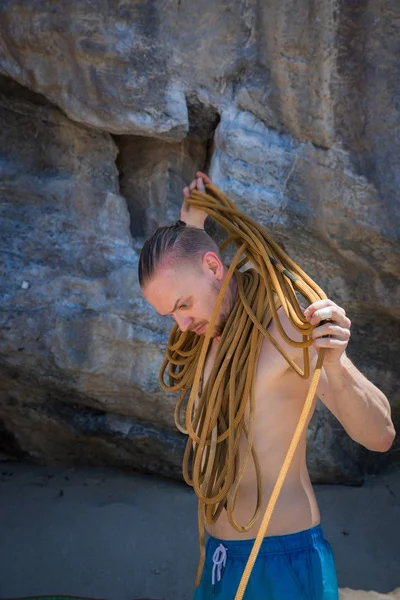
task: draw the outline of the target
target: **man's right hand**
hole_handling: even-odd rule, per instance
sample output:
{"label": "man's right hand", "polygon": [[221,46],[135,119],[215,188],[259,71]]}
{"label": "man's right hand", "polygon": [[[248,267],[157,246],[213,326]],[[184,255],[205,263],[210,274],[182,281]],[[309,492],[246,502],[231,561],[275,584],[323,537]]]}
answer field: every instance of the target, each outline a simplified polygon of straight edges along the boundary
{"label": "man's right hand", "polygon": [[[206,212],[190,206],[185,199],[181,208],[180,220],[184,221],[187,225],[199,228],[204,229],[204,223],[207,216]],[[200,171],[196,172],[196,177],[189,186],[183,189],[184,198],[190,198],[191,192],[192,190],[197,189],[199,192],[206,193],[204,184],[212,184],[211,179]]]}

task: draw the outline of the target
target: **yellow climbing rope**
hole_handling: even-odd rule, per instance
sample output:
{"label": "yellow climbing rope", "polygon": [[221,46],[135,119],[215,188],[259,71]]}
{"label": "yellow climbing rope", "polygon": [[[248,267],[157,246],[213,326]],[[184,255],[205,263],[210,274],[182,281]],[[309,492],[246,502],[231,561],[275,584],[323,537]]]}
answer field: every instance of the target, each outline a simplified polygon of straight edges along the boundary
{"label": "yellow climbing rope", "polygon": [[[183,475],[186,482],[193,487],[198,499],[200,557],[195,586],[199,585],[205,560],[204,517],[209,525],[214,524],[225,507],[231,525],[241,532],[249,531],[260,516],[262,501],[261,472],[253,442],[255,411],[254,383],[257,364],[263,338],[267,338],[304,380],[310,377],[309,347],[312,343],[311,334],[314,327],[305,320],[296,292],[300,293],[309,304],[328,297],[315,283],[267,234],[262,228],[236,208],[229,198],[213,185],[205,184],[206,194],[194,189],[186,200],[190,205],[206,212],[227,231],[228,237],[221,247],[221,252],[232,242],[238,249],[224,280],[205,336],[199,336],[193,332],[181,332],[176,324],[171,331],[165,358],[159,374],[160,385],[169,392],[180,392],[175,413],[175,421],[179,430],[188,435],[183,464]],[[309,417],[321,372],[324,350],[320,348],[316,367],[301,415],[269,502],[234,600],[242,600],[254,564],[296,449]],[[236,300],[223,331],[213,366],[205,386],[200,391],[200,383],[215,321],[232,276],[236,277],[237,287]],[[234,516],[235,501],[242,477],[251,455],[257,478],[257,503],[251,520],[245,525],[236,523]],[[303,348],[304,371],[291,359],[266,329],[273,318],[281,337],[291,346]],[[291,323],[303,337],[302,341],[292,340],[283,329],[277,311],[281,305]],[[247,447],[243,460],[239,461],[239,442],[243,435],[247,438]],[[249,425],[245,420],[245,409],[249,403]],[[253,268],[243,271],[239,270],[250,261]]]}

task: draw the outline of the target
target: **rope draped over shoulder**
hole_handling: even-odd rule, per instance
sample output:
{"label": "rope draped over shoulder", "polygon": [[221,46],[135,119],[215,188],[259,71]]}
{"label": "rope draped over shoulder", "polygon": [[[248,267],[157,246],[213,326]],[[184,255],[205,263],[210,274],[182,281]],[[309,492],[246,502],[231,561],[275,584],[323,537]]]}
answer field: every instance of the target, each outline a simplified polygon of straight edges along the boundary
{"label": "rope draped over shoulder", "polygon": [[[296,293],[300,293],[310,304],[327,297],[308,275],[272,240],[262,228],[235,207],[229,198],[213,185],[206,184],[206,194],[193,189],[186,201],[192,206],[205,211],[228,232],[228,237],[221,246],[221,252],[232,242],[238,249],[224,280],[205,336],[200,336],[193,332],[182,332],[175,324],[169,338],[166,356],[160,371],[159,380],[163,390],[180,393],[175,412],[175,422],[179,430],[188,435],[183,464],[183,475],[186,482],[193,487],[198,499],[198,511],[200,546],[200,560],[196,580],[196,587],[200,582],[205,559],[204,538],[204,517],[208,524],[215,523],[225,507],[231,525],[240,532],[250,531],[260,515],[262,500],[261,473],[253,442],[255,411],[254,385],[256,369],[263,339],[267,338],[283,356],[300,377],[307,380],[310,375],[309,350],[313,326],[305,320]],[[300,419],[270,499],[235,599],[241,600],[285,478],[311,410],[322,367],[324,350],[320,349],[315,370]],[[234,305],[223,331],[213,366],[205,386],[200,391],[200,384],[212,332],[224,296],[233,275],[237,283],[237,293]],[[257,479],[257,501],[252,518],[247,524],[238,524],[234,517],[235,502],[240,483],[250,457],[253,461]],[[287,354],[266,328],[273,319],[282,338],[291,346],[303,348],[304,372]],[[277,310],[282,307],[295,329],[302,334],[302,341],[292,340],[282,328]],[[239,460],[239,442],[244,435],[247,441],[246,454]],[[243,272],[239,270],[250,261],[253,267]],[[246,407],[249,417],[247,422],[245,416]]]}

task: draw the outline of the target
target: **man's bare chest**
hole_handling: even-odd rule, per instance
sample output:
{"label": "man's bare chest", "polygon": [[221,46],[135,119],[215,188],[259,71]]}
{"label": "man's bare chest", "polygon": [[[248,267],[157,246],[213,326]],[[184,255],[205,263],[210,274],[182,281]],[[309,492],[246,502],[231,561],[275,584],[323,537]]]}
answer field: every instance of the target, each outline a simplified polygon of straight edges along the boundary
{"label": "man's bare chest", "polygon": [[[297,424],[306,395],[309,382],[303,380],[289,365],[286,360],[267,338],[263,340],[254,374],[252,397],[241,398],[238,404],[245,403],[245,420],[249,428],[252,422],[255,446],[260,453],[270,457],[277,454],[281,454],[286,451]],[[213,340],[207,353],[200,390],[204,389],[216,360],[219,346],[217,341]],[[238,377],[247,377],[246,368],[232,375]],[[242,441],[246,446],[246,440]]]}
{"label": "man's bare chest", "polygon": [[[288,364],[284,358],[268,339],[264,339],[262,343],[254,373],[254,391],[256,397],[261,396],[268,390],[280,384],[284,390],[286,383],[286,379],[285,374],[288,368]],[[219,342],[213,339],[208,350],[201,378],[201,383],[200,390],[204,389],[215,364],[219,348]],[[228,369],[228,375],[238,377],[246,377],[248,365],[245,365],[239,372],[231,373]]]}
{"label": "man's bare chest", "polygon": [[[279,469],[283,461],[298,421],[305,398],[307,384],[291,369],[284,358],[269,341],[264,340],[259,354],[259,358],[254,375],[253,395],[246,398],[241,398],[239,404],[246,403],[244,417],[248,432],[252,430],[253,442],[265,481],[275,481]],[[213,340],[208,352],[203,373],[203,385],[205,386],[215,363],[219,345]],[[253,489],[255,473],[252,461],[250,459],[244,476],[243,484],[246,489]],[[248,444],[248,435],[242,430],[239,448],[240,461],[246,455]],[[243,370],[235,375],[242,378],[247,376]],[[304,449],[299,450],[302,455]]]}

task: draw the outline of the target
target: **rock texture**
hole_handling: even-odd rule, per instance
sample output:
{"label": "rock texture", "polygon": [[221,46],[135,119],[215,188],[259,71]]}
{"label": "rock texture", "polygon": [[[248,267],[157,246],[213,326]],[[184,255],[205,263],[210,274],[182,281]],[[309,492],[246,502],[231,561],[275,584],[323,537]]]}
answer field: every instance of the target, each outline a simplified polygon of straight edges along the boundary
{"label": "rock texture", "polygon": [[[400,6],[397,0],[371,0],[366,3],[271,0],[265,6],[255,0],[205,2],[96,0],[92,3],[8,0],[0,8],[1,135],[1,320],[0,355],[1,379],[0,414],[1,447],[5,453],[45,461],[65,461],[128,466],[179,476],[184,439],[173,429],[174,398],[161,392],[156,379],[170,327],[144,304],[135,273],[141,245],[154,228],[177,219],[183,185],[188,183],[197,169],[208,170],[216,183],[247,213],[256,219],[352,318],[352,337],[348,353],[358,367],[385,392],[391,402],[395,424],[400,425],[399,365],[400,267],[398,238],[400,166],[398,67]],[[398,443],[386,454],[371,453],[353,442],[321,404],[309,429],[309,463],[313,481],[361,483],[366,471],[376,472],[399,463]]]}
{"label": "rock texture", "polygon": [[20,98],[21,90],[9,85],[0,98],[2,166],[1,187],[2,265],[0,350],[1,354],[0,425],[2,449],[10,454],[42,460],[124,465],[169,474],[179,475],[184,439],[173,430],[173,399],[160,392],[157,381],[157,369],[148,367],[161,361],[164,341],[161,328],[154,319],[149,329],[143,326],[147,313],[136,282],[137,254],[132,248],[126,200],[119,194],[118,172],[115,163],[117,148],[109,134],[75,124],[54,107]]}
{"label": "rock texture", "polygon": [[117,141],[120,152],[119,164],[120,170],[120,186],[121,192],[127,200],[128,207],[131,218],[131,232],[133,237],[150,236],[160,222],[172,223],[178,219],[182,201],[182,189],[200,166],[205,168],[207,157],[207,145],[201,141],[188,138],[180,142],[166,142],[159,140],[134,136],[121,136]]}

